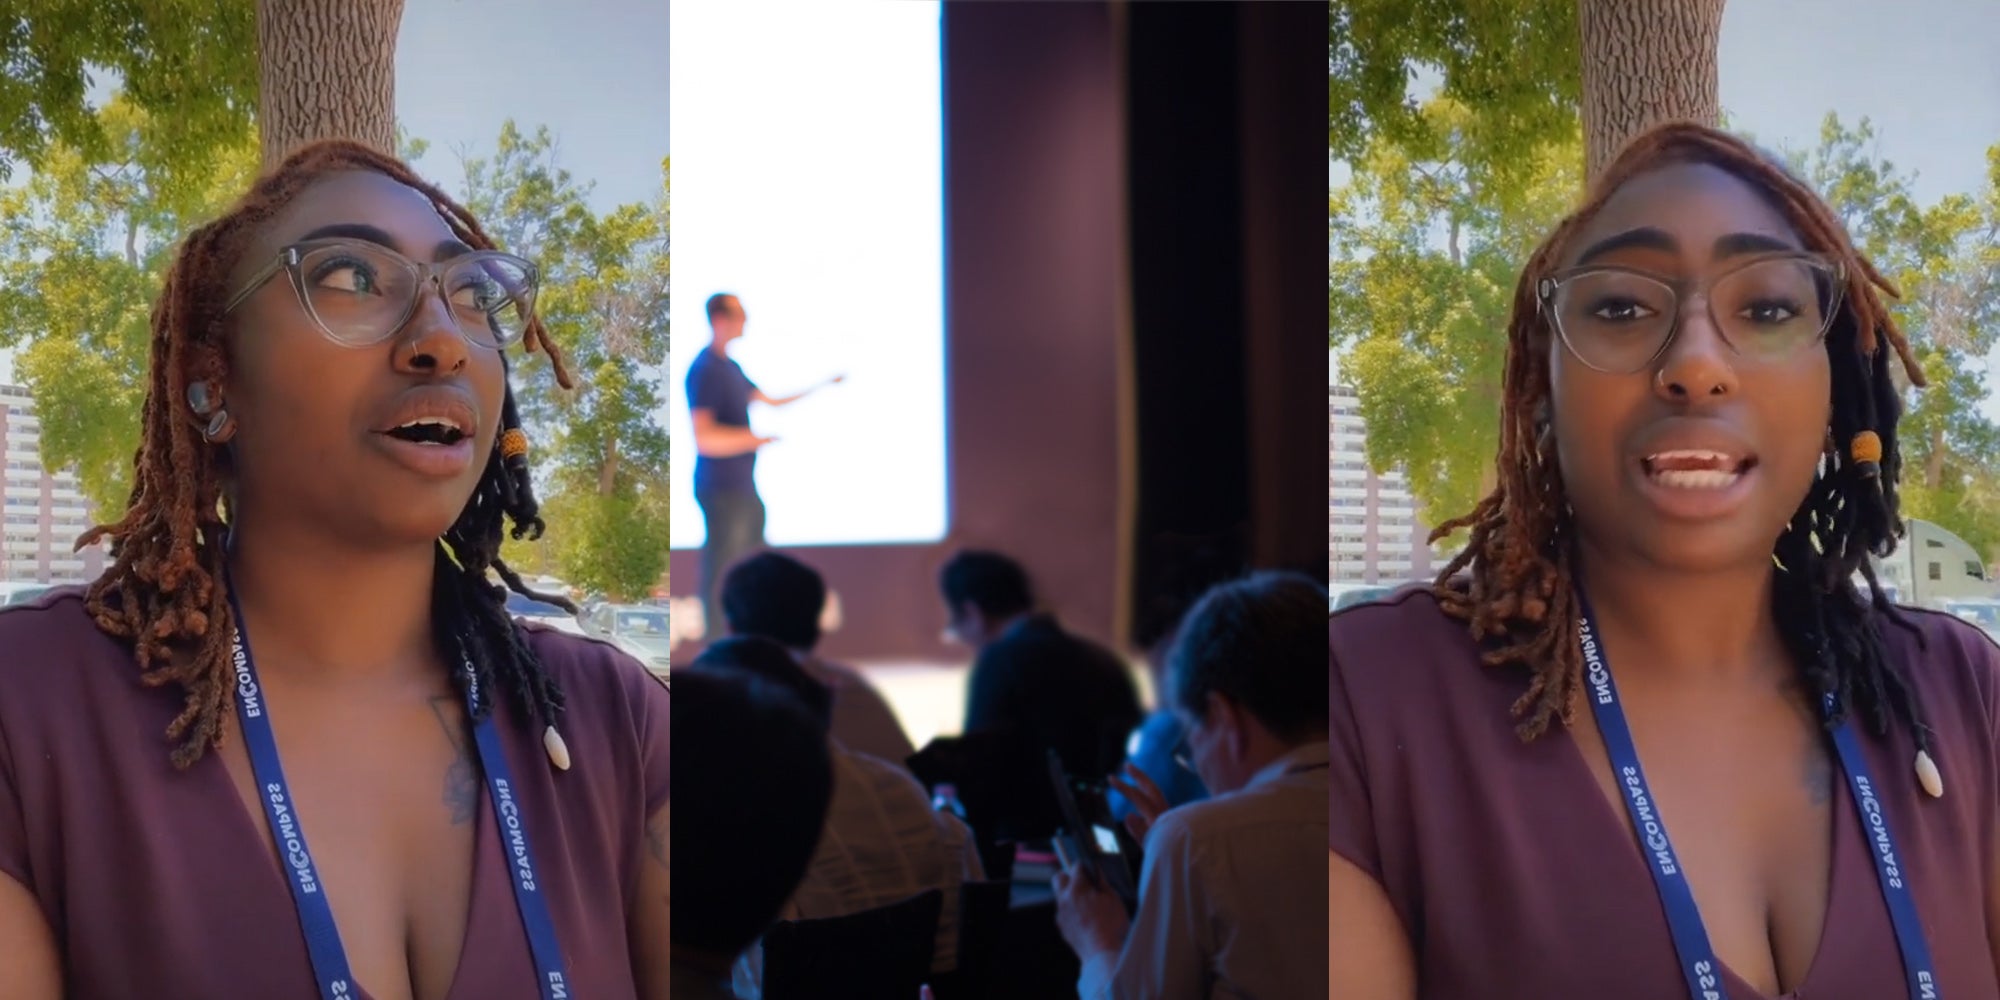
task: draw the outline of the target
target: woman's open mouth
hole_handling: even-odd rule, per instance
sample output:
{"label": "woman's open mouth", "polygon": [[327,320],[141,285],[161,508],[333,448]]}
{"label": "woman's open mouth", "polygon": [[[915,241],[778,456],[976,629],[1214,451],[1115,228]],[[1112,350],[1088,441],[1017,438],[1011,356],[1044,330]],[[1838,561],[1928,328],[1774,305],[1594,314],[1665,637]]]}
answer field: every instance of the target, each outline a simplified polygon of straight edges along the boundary
{"label": "woman's open mouth", "polygon": [[1663,487],[1690,490],[1722,490],[1734,485],[1757,463],[1754,457],[1740,457],[1720,452],[1695,449],[1675,449],[1655,453],[1642,458],[1642,465],[1649,480]]}
{"label": "woman's open mouth", "polygon": [[436,417],[426,417],[410,421],[385,431],[387,435],[400,440],[423,445],[448,446],[456,444],[466,437],[466,432],[453,421]]}

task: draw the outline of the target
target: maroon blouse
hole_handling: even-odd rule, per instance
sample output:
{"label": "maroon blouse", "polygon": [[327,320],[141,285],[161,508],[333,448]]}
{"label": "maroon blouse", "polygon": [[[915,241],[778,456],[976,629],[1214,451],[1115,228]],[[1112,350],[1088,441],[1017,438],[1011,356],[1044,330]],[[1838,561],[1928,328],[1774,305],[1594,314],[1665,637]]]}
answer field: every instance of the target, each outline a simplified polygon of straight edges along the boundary
{"label": "maroon blouse", "polygon": [[[78,588],[61,588],[0,615],[0,871],[25,884],[39,901],[61,949],[69,1000],[317,997],[312,968],[288,886],[218,755],[208,754],[186,772],[173,769],[162,733],[183,705],[175,688],[142,686],[128,647],[101,634],[87,617]],[[644,821],[669,799],[669,695],[663,682],[607,644],[526,625],[531,645],[567,695],[565,735],[574,766],[565,773],[550,767],[538,733],[502,698],[496,717],[576,997],[595,999],[635,997],[627,915],[646,856]],[[534,967],[482,781],[469,920],[450,1000],[539,1000]]]}
{"label": "maroon blouse", "polygon": [[[1526,687],[1523,673],[1482,667],[1465,624],[1447,618],[1427,590],[1411,589],[1381,603],[1345,609],[1331,619],[1331,849],[1380,880],[1413,941],[1422,1000],[1615,997],[1625,1000],[1685,1000],[1687,993],[1659,896],[1635,841],[1593,778],[1569,730],[1558,726],[1530,745],[1518,741],[1508,708]],[[1995,733],[2000,714],[2000,652],[1983,634],[1950,616],[1911,610],[1929,648],[1900,627],[1883,630],[1891,654],[1909,665],[1921,704],[1937,734],[1932,749],[1948,793],[1935,801],[1916,788],[1911,739],[1899,729],[1885,742],[1857,726],[1911,883],[1945,997],[1998,997],[1983,898],[1991,881],[2000,785]],[[1907,996],[1899,950],[1847,782],[1836,779],[1830,906],[1816,956],[1794,997],[1804,1000],[1887,1000]],[[1725,967],[1725,986],[1730,1000],[1756,1000],[1762,995]]]}

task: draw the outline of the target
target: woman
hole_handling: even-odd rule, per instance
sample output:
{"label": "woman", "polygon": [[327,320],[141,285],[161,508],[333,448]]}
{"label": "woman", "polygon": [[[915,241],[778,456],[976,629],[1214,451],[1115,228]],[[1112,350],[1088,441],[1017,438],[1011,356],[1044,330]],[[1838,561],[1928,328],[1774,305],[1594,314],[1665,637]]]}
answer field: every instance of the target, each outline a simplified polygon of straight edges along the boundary
{"label": "woman", "polygon": [[1470,529],[1470,544],[1431,587],[1334,615],[1331,625],[1333,995],[1347,997],[1863,998],[2000,996],[1995,969],[1996,724],[2000,695],[1993,645],[1951,617],[1890,605],[1866,562],[1891,550],[1897,530],[1897,359],[1917,385],[1923,376],[1882,302],[1893,291],[1859,255],[1821,199],[1744,143],[1708,128],[1670,124],[1634,141],[1530,260],[1518,286],[1509,333],[1498,488],[1469,515],[1439,530]]}
{"label": "woman", "polygon": [[60,588],[0,621],[0,998],[242,997],[503,998],[667,996],[668,695],[659,681],[610,646],[512,622],[489,571],[528,593],[498,558],[503,529],[519,537],[541,531],[504,354],[517,343],[547,352],[559,382],[569,377],[533,315],[535,266],[497,251],[468,213],[396,161],[356,145],[330,142],[302,150],[260,180],[232,211],[186,237],[157,306],[135,486],[125,517],[83,537],[114,539],[113,565],[86,589]]}

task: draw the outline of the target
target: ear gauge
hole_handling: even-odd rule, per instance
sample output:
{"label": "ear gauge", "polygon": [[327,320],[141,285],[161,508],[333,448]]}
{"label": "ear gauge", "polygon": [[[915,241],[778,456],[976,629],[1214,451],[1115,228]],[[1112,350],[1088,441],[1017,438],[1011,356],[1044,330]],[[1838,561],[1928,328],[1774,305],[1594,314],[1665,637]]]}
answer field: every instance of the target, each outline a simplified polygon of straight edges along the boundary
{"label": "ear gauge", "polygon": [[220,444],[232,437],[235,429],[235,422],[226,409],[217,409],[203,430],[203,437],[211,443]]}
{"label": "ear gauge", "polygon": [[232,417],[220,405],[219,395],[207,382],[194,382],[189,385],[186,391],[188,405],[195,415],[209,417],[202,431],[203,437],[211,443],[221,443],[233,436],[235,425]]}

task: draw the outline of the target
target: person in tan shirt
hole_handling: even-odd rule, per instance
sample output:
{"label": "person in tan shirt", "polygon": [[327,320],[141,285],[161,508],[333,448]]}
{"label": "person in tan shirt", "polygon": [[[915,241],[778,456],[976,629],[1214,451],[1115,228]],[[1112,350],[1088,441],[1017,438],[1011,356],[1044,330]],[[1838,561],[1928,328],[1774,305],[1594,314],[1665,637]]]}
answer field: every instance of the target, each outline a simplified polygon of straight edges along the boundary
{"label": "person in tan shirt", "polygon": [[[943,894],[932,971],[945,974],[956,969],[960,885],[985,878],[969,829],[953,814],[932,810],[922,786],[904,770],[877,758],[846,749],[836,736],[827,742],[833,759],[834,791],[821,836],[805,877],[781,911],[779,919],[796,920],[844,916],[892,904],[933,888]],[[777,643],[752,636],[723,640],[696,658],[697,668],[751,675],[794,694],[823,726],[830,725],[832,696]],[[735,984],[739,997],[758,997],[763,976],[761,949],[753,945],[736,964]]]}

